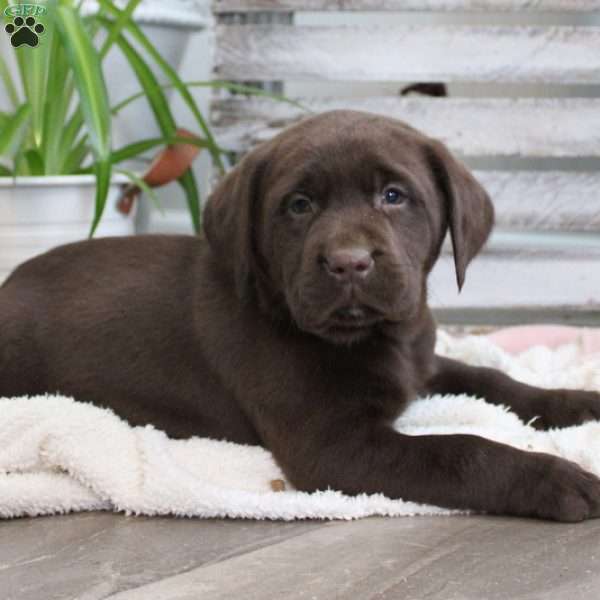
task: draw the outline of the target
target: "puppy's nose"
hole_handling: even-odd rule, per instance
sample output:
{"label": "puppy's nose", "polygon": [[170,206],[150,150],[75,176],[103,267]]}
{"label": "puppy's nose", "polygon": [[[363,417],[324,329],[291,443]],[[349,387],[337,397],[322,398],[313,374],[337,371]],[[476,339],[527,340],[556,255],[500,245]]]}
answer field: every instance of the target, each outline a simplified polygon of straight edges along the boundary
{"label": "puppy's nose", "polygon": [[323,262],[328,273],[340,281],[345,281],[354,278],[365,278],[373,268],[374,262],[371,254],[367,249],[358,247],[335,250],[330,252],[325,255]]}

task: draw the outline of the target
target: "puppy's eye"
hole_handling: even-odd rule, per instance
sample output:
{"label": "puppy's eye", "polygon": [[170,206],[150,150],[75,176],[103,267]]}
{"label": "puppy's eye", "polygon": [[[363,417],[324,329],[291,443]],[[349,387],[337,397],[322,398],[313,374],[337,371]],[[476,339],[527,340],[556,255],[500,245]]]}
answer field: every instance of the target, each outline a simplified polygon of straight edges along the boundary
{"label": "puppy's eye", "polygon": [[293,196],[289,202],[288,207],[289,212],[295,215],[301,215],[310,213],[314,212],[314,206],[312,200],[308,197],[302,194],[298,194]]}
{"label": "puppy's eye", "polygon": [[382,203],[389,205],[400,205],[407,201],[409,197],[407,192],[401,188],[394,186],[390,186],[385,188],[382,195]]}

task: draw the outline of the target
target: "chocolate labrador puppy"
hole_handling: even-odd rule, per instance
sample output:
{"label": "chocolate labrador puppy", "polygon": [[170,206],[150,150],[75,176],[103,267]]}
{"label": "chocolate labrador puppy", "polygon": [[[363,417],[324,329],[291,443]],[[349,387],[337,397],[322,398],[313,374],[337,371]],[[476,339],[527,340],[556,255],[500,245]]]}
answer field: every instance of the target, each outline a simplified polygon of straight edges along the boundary
{"label": "chocolate labrador puppy", "polygon": [[512,408],[524,421],[537,416],[540,427],[567,426],[600,417],[600,395],[591,392],[536,389],[490,369],[468,366],[434,355],[435,324],[427,304],[427,279],[449,229],[459,288],[463,283],[467,266],[485,242],[493,223],[493,207],[482,187],[443,145],[400,122],[361,112],[337,111],[307,119],[249,153],[220,183],[208,201],[204,219],[205,237],[149,236],[92,240],[57,248],[20,266],[0,289],[0,396],[59,392],[112,409],[133,424],[152,423],[174,437],[205,436],[267,447],[297,489],[311,491],[330,487],[351,494],[380,492],[390,497],[486,512],[573,521],[600,516],[600,480],[570,462],[545,454],[522,451],[472,435],[408,436],[394,431],[391,423],[416,396],[433,393],[469,393]]}

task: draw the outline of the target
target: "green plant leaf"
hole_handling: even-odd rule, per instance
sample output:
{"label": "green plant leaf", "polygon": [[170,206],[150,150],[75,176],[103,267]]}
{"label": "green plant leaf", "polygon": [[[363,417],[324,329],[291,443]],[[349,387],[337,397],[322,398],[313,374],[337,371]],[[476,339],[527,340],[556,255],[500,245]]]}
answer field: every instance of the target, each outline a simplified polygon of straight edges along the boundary
{"label": "green plant leaf", "polygon": [[113,163],[117,163],[137,157],[146,152],[154,148],[161,146],[166,146],[179,143],[193,145],[202,148],[206,148],[207,144],[204,140],[185,137],[175,136],[171,138],[150,138],[132,143],[112,152],[112,157]]}
{"label": "green plant leaf", "polygon": [[[160,54],[135,22],[131,18],[125,25],[127,30],[160,68],[180,94],[182,98],[189,108],[194,116],[208,144],[208,149],[216,166],[223,172],[224,168],[218,147],[210,129],[207,124],[192,95],[189,90],[181,80],[174,69],[169,64]],[[108,0],[100,0],[100,4],[105,8],[107,12],[118,18],[122,11],[116,7],[113,3]]]}
{"label": "green plant leaf", "polygon": [[137,176],[134,172],[124,169],[117,169],[116,171],[123,174],[129,178],[132,183],[140,188],[143,192],[147,194],[159,212],[164,216],[165,212],[160,202],[159,198],[154,189],[149,186],[143,179]]}
{"label": "green plant leaf", "polygon": [[35,176],[44,175],[45,172],[44,163],[41,153],[35,149],[29,149],[23,153],[23,158],[27,165],[29,174]]}
{"label": "green plant leaf", "polygon": [[[80,173],[82,164],[90,152],[89,144],[87,135],[81,138],[67,156],[62,168],[61,173],[67,174]],[[86,170],[89,174],[94,172],[93,166]]]}
{"label": "green plant leaf", "polygon": [[13,176],[13,172],[7,167],[1,164],[0,165],[0,177],[11,177]]}
{"label": "green plant leaf", "polygon": [[140,140],[127,145],[112,152],[112,156],[113,164],[138,157],[144,153],[159,146],[166,145],[172,142],[167,138],[149,138],[144,140]]}
{"label": "green plant leaf", "polygon": [[112,172],[112,165],[109,159],[107,160],[100,160],[96,159],[95,164],[95,173],[97,185],[96,187],[95,210],[94,218],[90,228],[89,237],[93,237],[102,216],[108,194]]}
{"label": "green plant leaf", "polygon": [[13,81],[7,64],[1,54],[0,56],[0,79],[4,84],[9,99],[12,105],[12,107],[16,109],[19,104],[19,97],[17,92],[16,87]]}
{"label": "green plant leaf", "polygon": [[[63,130],[60,142],[60,147],[63,149],[68,150],[72,148],[81,131],[84,124],[84,118],[79,106],[78,105],[64,127]],[[65,159],[65,156],[58,170],[61,173],[71,173],[68,166],[70,153]],[[87,135],[85,135],[86,144],[89,146],[89,142],[87,140]],[[69,151],[71,152],[75,149]]]}
{"label": "green plant leaf", "polygon": [[183,189],[185,194],[188,207],[192,220],[193,227],[196,234],[201,231],[201,211],[199,199],[199,194],[195,177],[192,169],[190,168],[178,179],[178,183]]}
{"label": "green plant leaf", "polygon": [[79,15],[72,9],[61,5],[57,10],[57,25],[68,60],[73,71],[83,117],[94,152],[106,157],[110,152],[111,128],[110,112],[107,92],[98,55]]}
{"label": "green plant leaf", "polygon": [[74,95],[74,86],[73,75],[64,49],[62,45],[60,36],[54,35],[50,45],[49,73],[46,85],[43,121],[43,131],[41,147],[45,168],[45,174],[59,174],[64,163],[71,149],[71,144],[61,144],[68,112]]}
{"label": "green plant leaf", "polygon": [[[140,84],[144,90],[148,101],[158,125],[165,137],[173,137],[177,128],[176,123],[173,117],[167,100],[154,74],[141,56],[125,38],[121,34],[116,41],[134,72]],[[103,22],[109,23],[111,22],[103,18]]]}
{"label": "green plant leaf", "polygon": [[[234,92],[251,96],[263,97],[292,105],[308,113],[315,112],[298,101],[279,94],[274,94],[257,87],[238,83],[217,80],[215,81],[184,81],[183,84],[188,87],[208,87],[218,89],[225,89]],[[145,96],[145,92],[141,91],[134,94],[122,100],[111,108],[112,114],[117,114],[124,108],[131,103]],[[160,85],[162,89],[170,89],[174,87],[172,83]],[[221,149],[221,153],[225,152]]]}
{"label": "green plant leaf", "polygon": [[[138,53],[121,34],[116,41],[135,73],[140,84],[145,91],[149,103],[162,134],[166,138],[171,139],[175,137],[177,127],[166,98],[153,72]],[[190,169],[177,180],[183,188],[195,231],[200,232],[200,203],[198,190],[193,173]],[[207,139],[207,145],[210,149],[210,143]]]}
{"label": "green plant leaf", "polygon": [[31,109],[28,103],[23,103],[17,110],[14,115],[10,115],[0,132],[0,156],[5,156],[11,158],[18,152],[23,141],[27,133],[27,129],[29,125],[31,116]]}
{"label": "green plant leaf", "polygon": [[[82,128],[84,121],[80,107],[76,106],[66,125],[62,130],[62,135],[59,146],[62,149],[70,149],[69,153],[62,156],[60,160],[59,172],[71,173],[73,168],[77,170],[80,166],[82,160],[86,157],[82,147],[81,140],[74,149],[72,147]],[[126,22],[131,16],[141,0],[131,0],[125,8],[118,20],[111,29],[107,38],[99,51],[100,60],[103,60],[115,41]],[[91,16],[93,23],[93,29],[92,34],[93,36],[99,26],[98,17]],[[80,0],[76,10],[81,8],[82,0]],[[100,14],[105,10],[100,6]]]}
{"label": "green plant leaf", "polygon": [[50,52],[48,51],[54,34],[54,18],[56,0],[48,0],[47,4],[52,8],[47,12],[50,17],[45,23],[45,33],[40,37],[39,46],[31,47],[25,44],[20,46],[14,50],[26,99],[31,108],[31,123],[29,135],[29,143],[35,147],[40,147],[42,142],[46,82],[48,77]]}
{"label": "green plant leaf", "polygon": [[111,28],[107,28],[108,35],[99,52],[101,58],[104,58],[113,44],[121,33],[122,30],[132,18],[133,13],[142,0],[130,0],[125,8],[121,11]]}
{"label": "green plant leaf", "polygon": [[[135,158],[139,158],[143,153],[160,146],[167,146],[173,144],[189,144],[201,148],[206,148],[206,144],[205,140],[175,136],[171,138],[150,138],[134,142],[112,152],[111,159],[114,164]],[[89,167],[76,170],[78,174],[92,173],[93,168]]]}
{"label": "green plant leaf", "polygon": [[56,8],[56,23],[59,34],[74,76],[75,85],[78,93],[82,115],[85,122],[95,162],[96,185],[96,198],[94,219],[91,227],[90,236],[95,232],[103,213],[109,186],[112,166],[110,158],[111,150],[111,118],[108,97],[99,56],[80,16],[71,6],[61,6]]}

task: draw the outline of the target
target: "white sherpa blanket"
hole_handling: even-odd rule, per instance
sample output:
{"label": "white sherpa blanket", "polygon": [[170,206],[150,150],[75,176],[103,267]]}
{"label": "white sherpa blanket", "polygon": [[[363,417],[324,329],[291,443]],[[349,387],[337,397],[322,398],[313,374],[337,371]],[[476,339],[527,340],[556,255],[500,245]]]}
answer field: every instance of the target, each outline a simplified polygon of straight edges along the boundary
{"label": "white sherpa blanket", "polygon": [[[132,428],[112,413],[59,395],[38,397],[0,399],[0,517],[7,518],[100,509],[137,514],[293,520],[303,518],[348,519],[377,515],[450,514],[449,510],[374,495],[350,497],[331,490],[310,494],[294,491],[286,481],[286,491],[272,492],[271,481],[286,480],[267,450],[207,439],[173,440],[150,426]],[[413,435],[429,433],[447,434],[457,432],[477,434],[524,449],[548,452],[563,456],[600,475],[600,422],[548,432],[536,431],[508,411],[475,398],[464,396],[433,396],[415,401],[396,423],[397,430]],[[498,367],[517,379],[540,386],[582,388],[600,390],[600,355],[583,358],[575,344],[554,350],[537,347],[514,358],[483,338],[472,336],[455,340],[440,330],[437,351],[442,354],[474,364]]]}

